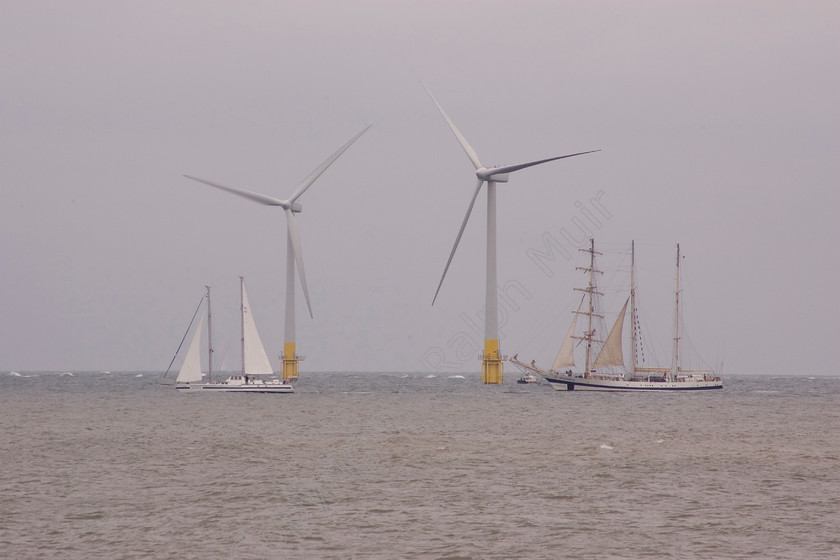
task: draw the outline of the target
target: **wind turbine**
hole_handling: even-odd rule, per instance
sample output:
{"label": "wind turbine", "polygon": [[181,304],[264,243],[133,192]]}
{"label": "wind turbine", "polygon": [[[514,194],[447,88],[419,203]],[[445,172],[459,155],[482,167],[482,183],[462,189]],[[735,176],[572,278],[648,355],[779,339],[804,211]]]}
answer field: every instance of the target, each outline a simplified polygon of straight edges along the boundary
{"label": "wind turbine", "polygon": [[189,175],[183,175],[188,178],[231,193],[264,205],[281,207],[285,211],[287,227],[287,244],[284,343],[283,355],[281,357],[283,364],[283,378],[287,380],[298,379],[298,366],[303,357],[296,355],[295,314],[295,267],[297,269],[310,317],[314,317],[312,311],[305,273],[299,230],[294,215],[302,211],[302,205],[296,201],[320,176],[340,156],[361,136],[369,129],[370,125],[353,137],[306,177],[288,199],[282,200],[270,196],[230,187]]}
{"label": "wind turbine", "polygon": [[433,300],[432,306],[438,295],[472,211],[474,204],[483,184],[487,182],[487,237],[485,319],[485,335],[484,352],[482,356],[482,382],[488,384],[503,384],[503,359],[499,352],[498,306],[497,294],[496,219],[496,184],[508,182],[510,173],[530,167],[557,160],[600,151],[594,150],[559,156],[525,163],[488,168],[481,163],[477,154],[444,111],[424,82],[420,80],[427,92],[466,153],[475,168],[477,182],[470,202],[445,267]]}

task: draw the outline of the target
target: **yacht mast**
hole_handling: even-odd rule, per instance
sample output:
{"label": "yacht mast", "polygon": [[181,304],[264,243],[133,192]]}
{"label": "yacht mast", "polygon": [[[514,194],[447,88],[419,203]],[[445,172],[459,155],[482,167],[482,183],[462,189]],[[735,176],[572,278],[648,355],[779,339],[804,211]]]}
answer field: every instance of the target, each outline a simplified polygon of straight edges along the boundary
{"label": "yacht mast", "polygon": [[207,312],[207,319],[208,341],[208,367],[207,382],[211,382],[212,362],[213,355],[212,340],[212,330],[210,296],[210,286],[206,286]]}
{"label": "yacht mast", "polygon": [[679,312],[680,276],[680,247],[678,242],[677,247],[676,278],[675,299],[675,316],[674,347],[674,356],[672,370],[672,380],[675,381],[679,373],[679,348],[680,344],[679,327]]}
{"label": "yacht mast", "polygon": [[632,348],[631,353],[631,372],[635,375],[637,364],[637,335],[636,331],[637,327],[636,306],[635,299],[635,244],[633,239],[631,242],[631,287],[630,291],[631,305],[631,321],[632,325],[631,332],[632,341],[631,344]]}
{"label": "yacht mast", "polygon": [[603,274],[602,271],[595,269],[595,255],[603,255],[594,250],[594,238],[591,238],[589,249],[578,249],[582,252],[590,253],[590,263],[589,267],[576,267],[577,270],[589,273],[589,283],[587,288],[575,288],[575,290],[585,292],[588,296],[588,311],[574,311],[578,314],[582,314],[587,316],[587,329],[581,337],[572,337],[587,342],[586,351],[586,360],[584,374],[584,378],[589,378],[591,371],[591,355],[593,342],[603,342],[594,339],[595,332],[592,323],[592,316],[602,318],[604,316],[594,312],[593,294],[604,295],[596,290],[595,273]]}
{"label": "yacht mast", "polygon": [[244,277],[240,276],[240,299],[241,335],[241,351],[242,361],[241,374],[245,376],[245,315],[244,292]]}

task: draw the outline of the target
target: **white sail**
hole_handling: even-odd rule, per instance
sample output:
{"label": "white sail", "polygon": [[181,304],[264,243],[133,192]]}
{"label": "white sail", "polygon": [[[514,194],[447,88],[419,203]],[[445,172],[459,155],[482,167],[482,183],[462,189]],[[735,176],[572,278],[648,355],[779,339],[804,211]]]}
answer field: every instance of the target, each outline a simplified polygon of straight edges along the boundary
{"label": "white sail", "polygon": [[573,336],[575,331],[578,314],[574,314],[572,322],[570,327],[552,366],[551,370],[556,371],[565,367],[572,367],[575,365],[574,354],[574,341]]}
{"label": "white sail", "polygon": [[614,366],[624,366],[622,351],[622,334],[624,318],[629,299],[625,303],[614,324],[602,348],[593,365],[596,369],[601,367]]}
{"label": "white sail", "polygon": [[241,285],[242,293],[242,331],[243,373],[249,375],[269,375],[273,374],[273,370],[257,330],[250,307],[245,288],[244,281]]}
{"label": "white sail", "polygon": [[175,382],[178,383],[184,383],[197,382],[202,380],[200,353],[200,340],[203,328],[204,318],[202,315],[198,324]]}

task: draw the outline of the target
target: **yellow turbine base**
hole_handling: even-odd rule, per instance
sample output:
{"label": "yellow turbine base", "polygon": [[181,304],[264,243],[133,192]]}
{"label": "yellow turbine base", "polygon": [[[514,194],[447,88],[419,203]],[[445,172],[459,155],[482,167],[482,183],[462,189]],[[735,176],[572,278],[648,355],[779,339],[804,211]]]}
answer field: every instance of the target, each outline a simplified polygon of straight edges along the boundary
{"label": "yellow turbine base", "polygon": [[299,360],[296,355],[295,343],[284,343],[284,351],[282,357],[283,370],[282,373],[283,379],[288,381],[297,379],[299,375]]}
{"label": "yellow turbine base", "polygon": [[499,340],[485,340],[485,344],[484,353],[482,357],[482,383],[487,384],[503,384],[504,372],[503,361],[499,353]]}

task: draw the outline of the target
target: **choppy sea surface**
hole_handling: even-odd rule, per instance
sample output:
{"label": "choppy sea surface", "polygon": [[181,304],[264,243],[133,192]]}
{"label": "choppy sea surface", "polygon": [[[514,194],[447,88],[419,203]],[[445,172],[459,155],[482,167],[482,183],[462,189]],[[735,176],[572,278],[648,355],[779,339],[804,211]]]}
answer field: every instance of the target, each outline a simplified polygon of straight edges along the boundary
{"label": "choppy sea surface", "polygon": [[544,385],[517,385],[512,371],[505,386],[481,386],[478,377],[389,373],[305,373],[294,395],[182,394],[160,384],[156,373],[0,373],[0,383],[0,557],[14,559],[216,559],[370,559],[441,558],[445,559],[840,558],[840,377],[727,376],[724,390],[685,394],[558,392]]}

